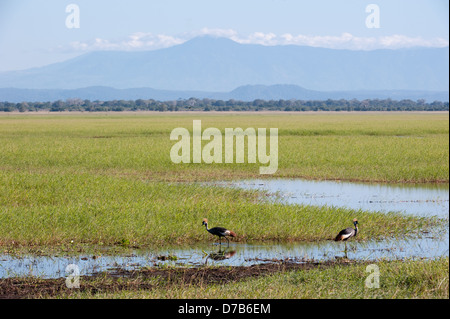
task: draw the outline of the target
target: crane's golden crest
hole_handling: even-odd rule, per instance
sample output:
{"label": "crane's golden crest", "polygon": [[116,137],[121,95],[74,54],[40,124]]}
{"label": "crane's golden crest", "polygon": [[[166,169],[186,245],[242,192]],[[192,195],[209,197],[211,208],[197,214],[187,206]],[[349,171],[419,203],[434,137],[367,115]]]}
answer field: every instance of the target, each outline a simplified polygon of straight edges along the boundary
{"label": "crane's golden crest", "polygon": [[208,223],[208,221],[205,217],[203,220],[203,222]]}
{"label": "crane's golden crest", "polygon": [[352,221],[357,222],[357,219],[356,218]]}

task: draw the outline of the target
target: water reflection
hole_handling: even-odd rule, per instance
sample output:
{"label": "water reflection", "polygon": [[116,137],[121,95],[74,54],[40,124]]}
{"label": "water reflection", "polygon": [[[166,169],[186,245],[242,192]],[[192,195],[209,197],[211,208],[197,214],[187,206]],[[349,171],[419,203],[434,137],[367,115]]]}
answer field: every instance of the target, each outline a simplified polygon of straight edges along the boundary
{"label": "water reflection", "polygon": [[230,250],[230,248],[228,246],[226,249],[222,250],[222,246],[220,245],[218,251],[215,251],[211,252],[208,254],[205,253],[207,256],[205,260],[205,265],[209,264],[208,263],[208,260],[218,261],[222,261],[228,259],[229,259],[235,255],[236,254],[236,250]]}

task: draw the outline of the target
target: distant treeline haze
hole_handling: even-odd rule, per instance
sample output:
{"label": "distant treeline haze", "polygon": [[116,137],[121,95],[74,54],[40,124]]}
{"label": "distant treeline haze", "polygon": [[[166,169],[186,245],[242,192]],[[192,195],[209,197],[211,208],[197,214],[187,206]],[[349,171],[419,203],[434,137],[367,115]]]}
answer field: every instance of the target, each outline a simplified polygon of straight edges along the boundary
{"label": "distant treeline haze", "polygon": [[24,102],[18,103],[0,102],[0,112],[12,112],[16,111],[23,112],[52,111],[50,112],[73,111],[102,112],[107,111],[158,111],[162,112],[169,111],[280,111],[398,111],[449,111],[449,102],[434,101],[430,103],[422,99],[415,101],[407,99],[401,100],[382,99],[348,100],[344,99],[334,100],[330,99],[326,100],[265,100],[257,99],[250,102],[235,100],[231,99],[226,101],[222,100],[189,98],[169,101],[159,101],[151,99],[96,101],[77,99],[60,100],[53,102]]}

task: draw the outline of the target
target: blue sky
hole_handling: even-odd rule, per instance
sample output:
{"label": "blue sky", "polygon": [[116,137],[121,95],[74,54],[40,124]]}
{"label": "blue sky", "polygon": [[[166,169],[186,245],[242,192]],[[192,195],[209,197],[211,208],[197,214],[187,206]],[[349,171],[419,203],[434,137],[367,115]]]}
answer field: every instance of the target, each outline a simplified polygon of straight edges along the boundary
{"label": "blue sky", "polygon": [[[137,0],[120,1],[114,0],[0,0],[0,71],[29,68],[64,60],[94,50],[151,50],[178,44],[200,35],[225,36],[241,43],[257,43],[265,45],[290,44],[318,46],[332,48],[366,50],[385,48],[394,49],[413,46],[436,47],[448,46],[449,32],[448,0],[323,0],[309,1],[287,0],[192,0],[141,1]],[[68,14],[65,10],[68,4],[76,4],[80,9],[80,28],[68,29],[65,23]],[[367,28],[365,21],[368,15],[365,8],[370,4],[376,4],[380,10],[380,28]]]}

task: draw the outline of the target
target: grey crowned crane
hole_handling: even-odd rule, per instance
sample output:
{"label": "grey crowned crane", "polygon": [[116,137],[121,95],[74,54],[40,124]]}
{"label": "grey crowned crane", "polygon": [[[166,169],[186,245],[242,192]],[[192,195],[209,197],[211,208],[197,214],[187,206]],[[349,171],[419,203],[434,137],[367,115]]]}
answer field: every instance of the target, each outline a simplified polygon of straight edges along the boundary
{"label": "grey crowned crane", "polygon": [[202,225],[205,225],[207,231],[212,234],[219,237],[219,242],[221,245],[221,238],[224,237],[227,241],[229,247],[229,240],[227,237],[227,236],[236,237],[236,233],[223,227],[216,227],[209,229],[208,226],[208,221],[205,217],[205,219],[203,219]]}
{"label": "grey crowned crane", "polygon": [[347,251],[346,241],[352,237],[354,237],[357,235],[358,231],[358,222],[356,218],[353,221],[353,223],[355,227],[355,229],[351,228],[351,227],[341,230],[334,240],[337,241],[344,241],[345,243],[345,251]]}

